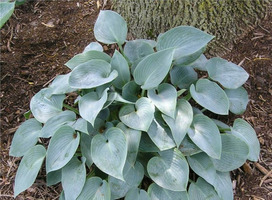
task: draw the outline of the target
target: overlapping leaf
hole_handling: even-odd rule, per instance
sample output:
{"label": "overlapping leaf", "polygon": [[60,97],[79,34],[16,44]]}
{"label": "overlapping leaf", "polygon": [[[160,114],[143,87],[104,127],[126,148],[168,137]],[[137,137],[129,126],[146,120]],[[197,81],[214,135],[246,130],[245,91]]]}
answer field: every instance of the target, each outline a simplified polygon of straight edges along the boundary
{"label": "overlapping leaf", "polygon": [[103,52],[103,48],[101,44],[97,42],[91,42],[90,44],[86,46],[83,52],[84,53],[88,51],[94,50],[98,51]]}
{"label": "overlapping leaf", "polygon": [[122,90],[122,94],[123,98],[127,100],[132,102],[136,102],[139,98],[141,88],[133,81],[131,81],[127,83],[123,86]]}
{"label": "overlapping leaf", "polygon": [[191,66],[176,66],[170,71],[171,83],[176,86],[177,86],[181,89],[185,89],[189,88],[191,84],[195,82],[197,79],[197,74]]}
{"label": "overlapping leaf", "polygon": [[229,99],[230,104],[230,108],[229,108],[232,113],[237,114],[242,114],[246,109],[248,102],[249,102],[248,95],[247,91],[242,87],[240,87],[236,89],[226,89],[224,90]]}
{"label": "overlapping leaf", "polygon": [[145,190],[137,188],[134,188],[130,190],[127,194],[125,198],[125,200],[150,200],[150,198]]}
{"label": "overlapping leaf", "polygon": [[76,89],[70,87],[69,82],[69,78],[71,73],[67,73],[69,74],[62,75],[58,75],[50,85],[50,86],[48,87],[52,89],[51,94],[63,94],[75,91]]}
{"label": "overlapping leaf", "polygon": [[14,10],[15,6],[15,2],[0,2],[0,28],[2,27],[11,16]]}

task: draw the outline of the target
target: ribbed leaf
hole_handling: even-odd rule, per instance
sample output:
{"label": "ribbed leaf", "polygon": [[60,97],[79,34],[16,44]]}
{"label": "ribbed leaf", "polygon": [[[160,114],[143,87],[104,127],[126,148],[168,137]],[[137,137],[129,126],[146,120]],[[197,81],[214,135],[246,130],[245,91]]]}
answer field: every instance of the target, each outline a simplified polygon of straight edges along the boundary
{"label": "ribbed leaf", "polygon": [[76,89],[70,87],[69,83],[68,81],[71,73],[67,73],[69,74],[62,75],[58,75],[50,85],[50,86],[48,87],[52,89],[51,94],[64,94],[72,92],[76,90]]}
{"label": "ribbed leaf", "polygon": [[160,152],[160,156],[158,157],[154,157],[148,162],[147,169],[149,175],[154,182],[160,186],[166,189],[174,191],[185,191],[187,186],[189,175],[189,167],[185,158],[182,154],[178,149],[172,149],[166,151]]}
{"label": "ribbed leaf", "polygon": [[54,171],[50,172],[47,174],[46,175],[46,184],[47,186],[51,186],[56,184],[60,182],[61,182],[62,174],[62,169],[61,169]]}
{"label": "ribbed leaf", "polygon": [[247,72],[241,67],[233,63],[229,62],[228,61],[218,57],[217,57],[210,59],[206,64],[206,68],[208,72],[210,78],[214,80],[219,82],[221,84],[226,88],[231,89],[236,89],[240,87],[245,83],[249,76]]}
{"label": "ribbed leaf", "polygon": [[258,161],[260,152],[260,144],[257,137],[255,130],[251,127],[251,125],[244,120],[242,119],[236,119],[234,122],[233,128],[231,128],[231,133],[242,140],[243,141],[248,145],[249,149],[249,153],[247,159],[251,160],[252,161]]}
{"label": "ribbed leaf", "polygon": [[137,188],[133,188],[135,189],[131,189],[127,194],[125,198],[125,200],[150,200],[150,198],[145,190]]}
{"label": "ribbed leaf", "polygon": [[152,89],[157,87],[163,80],[168,73],[170,69],[172,62],[174,50],[173,48],[169,49],[168,49],[151,54],[145,57],[137,66],[133,73],[134,79],[137,84],[140,85],[142,89]]}
{"label": "ribbed leaf", "polygon": [[124,197],[129,190],[135,187],[138,187],[142,181],[142,180],[144,176],[144,168],[140,162],[136,162],[134,166],[129,163],[127,161],[123,170],[124,181],[117,179],[111,176],[109,176],[108,180],[111,190],[112,198],[117,199]]}
{"label": "ribbed leaf", "polygon": [[85,134],[81,134],[80,143],[80,149],[82,154],[86,159],[86,165],[90,168],[93,163],[91,155],[91,142],[93,137],[89,135]]}
{"label": "ribbed leaf", "polygon": [[225,92],[229,99],[230,104],[230,108],[229,108],[232,113],[237,114],[242,114],[246,109],[248,102],[249,102],[248,95],[247,91],[242,87],[240,87],[236,89],[225,89]]}
{"label": "ribbed leaf", "polygon": [[88,179],[87,179],[81,193],[78,197],[77,200],[110,200],[111,198],[111,193],[109,184],[104,180],[98,177],[93,177]]}
{"label": "ribbed leaf", "polygon": [[80,139],[80,137],[79,133],[75,133],[74,129],[69,126],[64,126],[60,128],[59,128],[51,139],[48,148],[46,162],[46,172],[48,173],[59,169],[66,165],[71,159],[76,151],[78,147]]}
{"label": "ribbed leaf", "polygon": [[73,157],[69,162],[68,164],[63,167],[62,172],[62,179],[61,181],[65,196],[65,200],[73,200],[77,198],[81,192],[85,183],[86,177],[85,158],[82,158],[82,162],[80,161],[75,157]]}
{"label": "ribbed leaf", "polygon": [[213,36],[210,35],[200,30],[193,27],[187,26],[178,26],[166,32],[161,36],[158,39],[157,48],[159,51],[165,49],[172,47],[176,47],[174,58],[176,60],[182,58],[180,57],[185,57],[195,53],[202,49],[207,45],[209,41],[213,39]]}
{"label": "ribbed leaf", "polygon": [[67,67],[73,70],[73,69],[81,64],[82,64],[91,60],[96,59],[103,60],[109,63],[111,59],[111,57],[105,53],[96,50],[92,50],[90,51],[84,52],[76,55],[66,63],[65,64]]}
{"label": "ribbed leaf", "polygon": [[221,88],[215,83],[206,79],[201,79],[197,81],[196,86],[195,85],[191,85],[190,90],[192,97],[196,102],[205,108],[217,114],[223,115],[227,115],[228,114],[229,106],[229,101],[227,96],[223,89]]}
{"label": "ribbed leaf", "polygon": [[94,123],[96,118],[99,113],[103,108],[104,105],[107,100],[107,90],[109,89],[105,89],[100,98],[96,92],[91,92],[83,96],[79,101],[79,112],[83,119],[84,119],[89,122],[94,126]]}
{"label": "ribbed leaf", "polygon": [[92,128],[91,124],[82,118],[78,118],[75,123],[74,123],[72,127],[76,130],[82,132],[80,133],[84,133],[88,135],[90,132]]}
{"label": "ribbed leaf", "polygon": [[88,51],[94,50],[98,51],[103,52],[103,48],[101,44],[97,42],[91,42],[90,44],[86,46],[83,52],[84,53]]}
{"label": "ribbed leaf", "polygon": [[171,83],[176,86],[177,86],[181,89],[185,89],[189,88],[191,84],[195,82],[197,79],[197,74],[191,66],[176,66],[175,67],[174,66],[170,72],[171,82]]}
{"label": "ribbed leaf", "polygon": [[46,149],[41,145],[36,145],[27,151],[20,163],[19,167],[16,174],[15,180],[14,193],[14,197],[15,197],[20,193],[30,187],[34,182],[39,172],[44,159],[46,154]]}
{"label": "ribbed leaf", "polygon": [[200,153],[201,152],[203,151],[201,150],[200,150],[198,146],[192,142],[188,135],[186,135],[182,141],[179,147],[179,149],[184,156],[189,156]]}
{"label": "ribbed leaf", "polygon": [[29,119],[20,125],[20,126],[15,133],[13,138],[9,153],[10,156],[18,157],[22,156],[32,147],[37,143],[42,125],[35,119]]}
{"label": "ribbed leaf", "polygon": [[111,60],[111,64],[112,70],[116,70],[118,72],[118,76],[113,82],[113,84],[116,88],[121,89],[126,83],[130,81],[130,73],[128,64],[125,58],[116,50],[115,51]]}
{"label": "ribbed leaf", "polygon": [[152,103],[163,113],[173,118],[174,118],[176,108],[177,98],[177,93],[176,89],[172,85],[167,83],[162,83],[164,84],[159,85],[157,89],[148,90],[148,91],[147,95],[150,100],[151,98]]}
{"label": "ribbed leaf", "polygon": [[14,10],[15,6],[15,2],[0,2],[0,28],[2,27],[11,16]]}
{"label": "ribbed leaf", "polygon": [[199,148],[205,152],[211,157],[219,159],[221,155],[222,145],[221,138],[219,130],[214,122],[208,117],[204,115],[199,114],[194,116],[192,125],[188,132],[188,134],[190,138]]}
{"label": "ribbed leaf", "polygon": [[191,124],[193,120],[193,111],[191,106],[188,101],[182,99],[180,100],[179,100],[177,104],[176,111],[174,119],[168,116],[164,115],[162,115],[163,118],[170,128],[174,139],[177,146],[178,147],[182,141],[190,127]]}
{"label": "ribbed leaf", "polygon": [[131,81],[127,83],[123,86],[122,90],[122,94],[123,98],[127,100],[132,102],[136,102],[139,98],[141,88],[140,90],[140,87],[133,81]]}
{"label": "ribbed leaf", "polygon": [[[119,117],[122,122],[129,127],[134,129],[143,131],[147,131],[153,121],[155,109],[154,106],[148,98],[144,97],[143,97],[138,100],[137,101],[135,106],[133,105],[126,105],[122,107],[119,113]],[[135,109],[136,106],[136,111]]]}
{"label": "ribbed leaf", "polygon": [[121,180],[124,180],[123,175],[123,169],[125,164],[127,153],[127,145],[126,138],[122,130],[118,128],[109,128],[103,135],[101,134],[95,135],[92,140],[91,147],[91,154],[93,161],[98,168],[102,171],[112,176]]}
{"label": "ribbed leaf", "polygon": [[72,122],[76,120],[76,115],[74,112],[67,110],[66,110],[49,119],[45,124],[41,130],[40,136],[39,137],[49,138],[49,137],[53,136],[56,131],[62,126],[70,122]]}
{"label": "ribbed leaf", "polygon": [[189,200],[187,192],[183,191],[174,191],[168,190],[157,185],[158,184],[152,183],[149,187],[148,189],[148,193],[150,197],[151,200],[165,200],[163,199],[172,200]]}
{"label": "ribbed leaf", "polygon": [[54,95],[50,97],[47,96],[53,91],[49,88],[45,88],[41,90],[36,94],[32,97],[30,104],[30,108],[33,115],[39,122],[44,123],[49,119],[63,111],[62,110],[63,102],[65,98],[65,95]]}
{"label": "ribbed leaf", "polygon": [[248,146],[244,141],[233,135],[227,134],[221,134],[222,142],[222,149],[221,158],[219,159],[212,159],[212,161],[216,169],[216,170],[220,171],[225,172],[231,171],[238,168],[244,164],[248,156],[249,152],[249,150]]}
{"label": "ribbed leaf", "polygon": [[105,84],[113,81],[118,75],[117,71],[115,70],[111,71],[111,65],[105,61],[96,59],[89,61],[82,64],[76,67],[71,73],[69,80],[69,85],[73,88],[83,89],[94,88]]}
{"label": "ribbed leaf", "polygon": [[100,42],[107,44],[111,44],[115,43],[122,44],[125,42],[127,35],[127,25],[125,21],[120,15],[115,12],[108,10],[101,10],[99,14],[96,22],[94,28],[94,35],[96,39]]}
{"label": "ribbed leaf", "polygon": [[203,53],[199,58],[189,65],[189,66],[195,68],[193,69],[197,69],[203,71],[207,71],[206,67],[205,66],[208,60]]}

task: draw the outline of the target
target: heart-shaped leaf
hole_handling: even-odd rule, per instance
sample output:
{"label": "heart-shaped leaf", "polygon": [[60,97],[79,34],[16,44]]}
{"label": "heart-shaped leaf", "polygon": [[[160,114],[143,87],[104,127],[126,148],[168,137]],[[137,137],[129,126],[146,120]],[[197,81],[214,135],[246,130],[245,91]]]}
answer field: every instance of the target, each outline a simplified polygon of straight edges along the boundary
{"label": "heart-shaped leaf", "polygon": [[206,64],[206,68],[208,72],[210,78],[216,81],[217,81],[226,88],[231,89],[236,89],[240,87],[245,83],[249,76],[247,72],[241,67],[233,63],[218,57],[214,57],[216,58],[211,58]]}
{"label": "heart-shaped leaf", "polygon": [[52,89],[51,93],[52,95],[55,94],[64,94],[72,92],[76,90],[76,89],[70,87],[69,83],[68,81],[71,73],[67,73],[69,74],[62,75],[58,75],[50,85],[50,86],[48,87]]}
{"label": "heart-shaped leaf", "polygon": [[14,197],[15,197],[20,193],[30,187],[34,182],[39,172],[44,159],[46,154],[46,149],[41,145],[36,145],[27,151],[20,163],[17,173],[16,172],[14,191]]}
{"label": "heart-shaped leaf", "polygon": [[236,119],[234,122],[233,128],[231,128],[231,133],[242,140],[243,141],[248,145],[249,149],[249,153],[247,159],[251,160],[252,161],[258,161],[260,152],[260,144],[257,137],[255,130],[251,127],[251,125],[244,120],[242,119]]}
{"label": "heart-shaped leaf", "polygon": [[111,176],[109,176],[108,181],[111,188],[111,190],[112,198],[117,199],[124,197],[129,190],[135,187],[138,187],[142,181],[142,180],[144,176],[144,168],[140,162],[136,162],[134,166],[129,163],[127,161],[123,170],[124,179],[125,181],[120,180],[115,178]]}
{"label": "heart-shaped leaf", "polygon": [[145,190],[137,188],[134,188],[130,190],[127,194],[125,198],[125,200],[150,200],[150,198]]}
{"label": "heart-shaped leaf", "polygon": [[83,52],[84,53],[88,51],[94,50],[98,51],[103,52],[103,48],[101,44],[97,42],[91,42],[90,44],[86,46]]}
{"label": "heart-shaped leaf", "polygon": [[118,128],[112,127],[107,130],[103,135],[99,134],[94,136],[92,140],[91,147],[91,154],[93,161],[98,168],[102,171],[112,176],[121,180],[124,180],[123,175],[123,169],[124,167],[127,154],[127,145],[126,138],[122,130]]}
{"label": "heart-shaped leaf", "polygon": [[172,47],[176,47],[174,58],[175,60],[188,56],[197,52],[205,47],[208,43],[210,41],[214,38],[210,35],[200,30],[193,27],[187,26],[178,26],[164,33],[162,36],[158,37],[157,48],[158,51]]}
{"label": "heart-shaped leaf", "polygon": [[15,2],[0,2],[0,28],[2,27],[11,16],[14,10],[15,6]]}
{"label": "heart-shaped leaf", "polygon": [[125,21],[120,15],[115,12],[108,10],[101,10],[99,14],[96,22],[94,28],[94,35],[97,41],[107,44],[110,44],[117,43],[121,45],[125,42],[127,35],[127,25]]}
{"label": "heart-shaped leaf", "polygon": [[10,156],[18,157],[22,156],[32,147],[37,143],[39,136],[41,128],[42,130],[42,125],[35,119],[29,119],[20,125],[20,126],[15,133],[14,137],[13,138],[9,153]]}
{"label": "heart-shaped leaf", "polygon": [[77,198],[81,192],[83,188],[86,178],[85,158],[82,159],[82,162],[80,161],[75,157],[73,157],[69,162],[68,164],[63,167],[62,172],[62,179],[61,181],[65,196],[65,200],[73,200]]}
{"label": "heart-shaped leaf", "polygon": [[133,73],[133,76],[136,83],[141,86],[142,89],[152,89],[157,87],[163,80],[168,73],[170,69],[172,62],[174,50],[175,49],[171,48],[154,53],[147,56],[139,63]]}
{"label": "heart-shaped leaf", "polygon": [[205,152],[211,157],[219,159],[221,155],[222,145],[221,138],[219,130],[214,122],[208,117],[204,115],[198,114],[194,116],[193,121],[193,122],[190,129],[188,130],[188,134],[190,138],[199,148]]}
{"label": "heart-shaped leaf", "polygon": [[199,104],[205,108],[217,114],[223,115],[227,115],[228,114],[229,106],[229,101],[227,96],[223,89],[221,88],[215,83],[206,79],[199,79],[196,84],[196,87],[195,85],[191,85],[190,90],[190,95],[191,93],[193,99]]}
{"label": "heart-shaped leaf", "polygon": [[[136,101],[136,105],[126,105],[122,107],[119,113],[119,117],[122,122],[129,127],[134,129],[143,131],[147,131],[153,121],[155,109],[153,104],[152,103],[148,98],[144,97],[143,97]],[[136,106],[136,110],[135,112],[135,108]]]}
{"label": "heart-shaped leaf", "polygon": [[121,122],[120,121],[116,127],[121,129],[124,133],[126,137],[127,143],[127,149],[128,147],[127,156],[127,162],[128,162],[132,165],[134,165],[135,162],[137,157],[139,146],[141,138],[141,131],[136,130],[132,129],[131,129],[126,126]]}
{"label": "heart-shaped leaf", "polygon": [[240,87],[236,89],[226,89],[224,90],[229,99],[230,104],[230,108],[229,108],[232,113],[237,114],[242,114],[246,109],[248,102],[249,102],[248,95],[247,91],[242,87]]}
{"label": "heart-shaped leaf", "polygon": [[74,69],[71,73],[69,80],[69,85],[73,88],[83,89],[94,88],[105,84],[111,82],[118,76],[118,72],[115,70],[111,71],[111,65],[105,61],[96,59],[81,64]]}
{"label": "heart-shaped leaf", "polygon": [[55,132],[62,126],[70,122],[72,122],[76,120],[76,115],[74,112],[67,110],[66,110],[51,118],[47,121],[41,130],[40,137],[48,138],[54,135]]}
{"label": "heart-shaped leaf", "polygon": [[80,149],[82,154],[86,159],[86,165],[90,168],[93,163],[91,155],[91,142],[93,137],[89,135],[85,134],[81,134],[80,145]]}
{"label": "heart-shaped leaf", "polygon": [[195,82],[197,79],[197,74],[191,66],[176,66],[172,68],[170,72],[171,82],[173,85],[177,86],[181,89],[185,89],[189,88],[191,84]]}
{"label": "heart-shaped leaf", "polygon": [[111,60],[111,65],[112,69],[117,71],[118,73],[118,77],[113,81],[113,85],[119,89],[123,89],[122,88],[126,83],[130,81],[130,73],[128,64],[125,58],[116,50],[115,51]]}
{"label": "heart-shaped leaf", "polygon": [[173,118],[174,118],[176,108],[177,98],[177,92],[175,88],[171,85],[167,83],[162,83],[164,84],[159,85],[157,89],[148,90],[148,91],[147,95],[150,100],[151,98],[152,103],[163,113]]}
{"label": "heart-shaped leaf", "polygon": [[123,86],[122,90],[122,94],[123,98],[124,98],[129,101],[134,102],[135,102],[139,99],[140,91],[141,90],[139,86],[133,81],[131,81],[127,83]]}
{"label": "heart-shaped leaf", "polygon": [[174,191],[168,190],[166,189],[161,187],[154,183],[153,183],[149,186],[148,191],[148,193],[151,199],[152,200],[160,200],[164,199],[171,200],[189,200],[187,192],[181,191]]}
{"label": "heart-shaped leaf", "polygon": [[160,152],[160,156],[158,157],[154,157],[148,162],[147,169],[149,175],[154,182],[160,186],[166,189],[174,191],[186,191],[189,175],[189,167],[185,158],[182,154],[178,149],[172,149],[166,151]]}
{"label": "heart-shaped leaf", "polygon": [[79,112],[83,119],[87,120],[89,122],[94,126],[94,123],[96,118],[99,113],[103,108],[104,105],[107,100],[107,93],[108,89],[105,89],[100,98],[96,92],[91,92],[83,96],[79,101]]}
{"label": "heart-shaped leaf", "polygon": [[50,97],[49,98],[49,93],[51,96],[51,91],[53,91],[49,88],[45,88],[41,90],[36,94],[32,97],[30,104],[30,108],[33,115],[39,122],[44,123],[49,119],[54,116],[58,114],[63,111],[62,110],[63,102],[65,98],[65,95],[54,95]]}
{"label": "heart-shaped leaf", "polygon": [[111,193],[109,184],[104,180],[98,177],[94,177],[87,179],[81,193],[80,194],[77,199],[78,200],[110,200],[111,198]]}
{"label": "heart-shaped leaf", "polygon": [[82,64],[91,60],[96,59],[103,60],[109,63],[110,63],[111,57],[105,53],[96,50],[93,50],[85,52],[76,55],[66,63],[64,64],[68,67],[73,70],[73,69],[81,64]]}
{"label": "heart-shaped leaf", "polygon": [[69,126],[61,126],[63,127],[59,128],[51,139],[48,148],[46,162],[46,172],[48,173],[59,169],[66,165],[71,159],[76,151],[78,147],[80,139],[80,137],[79,133],[75,133],[74,129]]}
{"label": "heart-shaped leaf", "polygon": [[230,134],[221,134],[222,144],[222,149],[221,158],[219,159],[214,159],[213,157],[212,161],[217,171],[226,172],[231,171],[238,168],[244,164],[247,158],[249,153],[249,149],[247,144],[242,140],[235,136]]}
{"label": "heart-shaped leaf", "polygon": [[191,124],[193,120],[193,111],[191,106],[187,100],[182,99],[177,102],[177,104],[176,111],[174,119],[168,116],[164,115],[162,115],[163,118],[170,128],[174,139],[177,146],[178,147],[182,141],[190,127]]}

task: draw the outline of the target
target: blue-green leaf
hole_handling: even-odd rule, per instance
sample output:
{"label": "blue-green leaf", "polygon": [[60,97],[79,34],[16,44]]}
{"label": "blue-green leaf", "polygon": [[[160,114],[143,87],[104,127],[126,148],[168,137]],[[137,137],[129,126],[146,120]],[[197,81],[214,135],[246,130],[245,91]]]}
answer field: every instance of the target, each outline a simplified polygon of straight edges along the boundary
{"label": "blue-green leaf", "polygon": [[71,159],[76,151],[78,147],[80,139],[80,137],[79,133],[75,133],[74,129],[69,126],[61,126],[63,127],[59,128],[51,139],[48,148],[46,162],[46,172],[48,173],[59,169],[66,165]]}
{"label": "blue-green leaf", "polygon": [[[153,121],[155,109],[153,104],[152,103],[148,98],[144,97],[143,97],[138,100],[137,101],[135,106],[133,105],[126,105],[122,107],[119,113],[119,117],[122,122],[129,127],[134,129],[143,131],[147,131]],[[136,106],[136,111],[135,109]]]}
{"label": "blue-green leaf", "polygon": [[90,44],[86,46],[83,52],[84,53],[88,51],[94,50],[98,51],[103,52],[103,48],[101,44],[97,42],[91,42]]}
{"label": "blue-green leaf", "polygon": [[13,138],[9,153],[10,157],[11,156],[19,157],[22,156],[32,147],[37,143],[39,136],[41,128],[42,130],[42,125],[35,119],[29,119],[20,125],[20,126],[15,133],[14,137]]}
{"label": "blue-green leaf", "polygon": [[150,197],[151,200],[185,200],[189,200],[187,192],[183,191],[174,191],[168,190],[157,185],[158,184],[153,183],[149,186],[148,191],[148,193]]}
{"label": "blue-green leaf", "polygon": [[118,72],[118,76],[113,82],[113,84],[116,88],[121,89],[126,83],[130,81],[130,73],[128,64],[125,58],[116,50],[115,51],[111,60],[111,64],[112,70],[116,70]]}
{"label": "blue-green leaf", "polygon": [[47,174],[46,175],[46,184],[47,186],[51,186],[56,184],[60,182],[61,182],[62,174],[62,169],[61,169],[54,171],[50,172]]}
{"label": "blue-green leaf", "polygon": [[91,155],[91,142],[93,137],[89,135],[85,134],[81,134],[80,143],[80,149],[82,154],[86,159],[86,165],[90,168],[93,163]]}
{"label": "blue-green leaf", "polygon": [[170,71],[171,83],[176,86],[177,86],[181,89],[185,89],[189,88],[192,83],[194,83],[197,79],[197,74],[191,66],[174,66],[172,70]]}
{"label": "blue-green leaf", "polygon": [[192,142],[188,135],[186,135],[182,141],[179,147],[179,149],[184,156],[189,156],[200,153],[201,152],[203,151],[201,150],[200,150],[198,146]]}
{"label": "blue-green leaf", "polygon": [[99,113],[103,108],[104,105],[107,100],[107,90],[109,89],[105,89],[100,98],[96,92],[91,92],[83,96],[79,101],[79,112],[83,119],[87,120],[89,122],[94,126],[94,123],[96,118]]}
{"label": "blue-green leaf", "polygon": [[199,79],[196,84],[196,87],[195,85],[191,85],[190,90],[192,97],[196,102],[205,108],[217,114],[223,115],[227,115],[229,110],[229,101],[227,96],[223,89],[220,86],[213,82],[208,80],[209,79]]}
{"label": "blue-green leaf", "polygon": [[137,84],[140,85],[142,89],[152,89],[157,87],[163,80],[168,73],[170,69],[172,62],[174,50],[175,49],[171,48],[154,53],[147,56],[139,63],[133,73],[134,79]]}
{"label": "blue-green leaf", "polygon": [[196,28],[188,26],[178,26],[166,32],[158,38],[157,47],[158,51],[172,47],[176,47],[174,58],[176,60],[188,56],[197,52],[204,48],[208,43],[210,41],[214,38],[210,35]]}
{"label": "blue-green leaf", "polygon": [[94,177],[87,179],[81,193],[80,194],[77,199],[78,200],[110,200],[111,198],[111,193],[109,184],[104,180],[98,177]]}
{"label": "blue-green leaf", "polygon": [[147,134],[142,134],[139,147],[139,151],[142,152],[159,152],[160,150],[154,143]]}
{"label": "blue-green leaf", "polygon": [[72,69],[72,70],[79,65],[89,61],[95,59],[103,60],[109,63],[111,59],[111,57],[105,53],[96,50],[93,50],[89,51],[82,53],[76,55],[66,63],[65,64],[68,68]]}
{"label": "blue-green leaf", "polygon": [[46,154],[46,149],[41,145],[36,145],[27,151],[20,163],[19,167],[16,174],[15,180],[14,193],[14,197],[15,197],[20,193],[30,187],[34,182],[39,172],[44,159]]}
{"label": "blue-green leaf", "polygon": [[148,162],[147,169],[149,175],[154,182],[158,185],[166,189],[174,191],[186,191],[189,175],[189,167],[185,158],[182,154],[178,149],[172,149],[166,151],[160,152],[160,156],[158,157],[154,157]]}
{"label": "blue-green leaf", "polygon": [[192,125],[188,132],[188,134],[191,140],[202,150],[207,153],[210,157],[219,159],[221,155],[222,145],[221,138],[219,130],[214,122],[208,117],[204,115],[198,114],[194,116]]}
{"label": "blue-green leaf", "polygon": [[173,118],[174,118],[176,108],[177,98],[177,93],[176,89],[172,85],[167,83],[162,83],[164,84],[159,85],[157,89],[148,90],[148,91],[147,95],[150,100],[151,98],[152,103],[163,113]]}
{"label": "blue-green leaf", "polygon": [[14,10],[15,6],[15,2],[0,2],[0,28],[2,27],[11,16]]}
{"label": "blue-green leaf", "polygon": [[74,157],[63,167],[62,172],[62,179],[61,181],[65,196],[65,200],[73,200],[77,198],[81,192],[83,188],[86,178],[85,158],[83,156],[82,161],[82,162],[77,159],[77,157]]}
{"label": "blue-green leaf", "polygon": [[94,27],[94,35],[96,39],[100,42],[107,44],[110,44],[117,43],[121,45],[125,42],[127,35],[127,25],[125,21],[120,15],[115,12],[108,10],[101,10],[98,17]]}
{"label": "blue-green leaf", "polygon": [[231,128],[231,133],[242,140],[243,141],[248,145],[249,149],[249,153],[247,159],[251,160],[252,161],[258,161],[259,156],[260,152],[260,144],[257,137],[255,130],[251,127],[251,125],[244,120],[242,119],[236,119],[234,122],[233,128]]}
{"label": "blue-green leaf", "polygon": [[217,57],[210,59],[206,64],[206,68],[208,72],[210,78],[214,80],[219,82],[221,84],[226,88],[231,89],[236,89],[240,87],[245,83],[249,76],[247,72],[241,67],[233,63],[229,62],[228,61],[218,57]]}
{"label": "blue-green leaf", "polygon": [[58,75],[50,85],[50,86],[48,87],[52,89],[51,93],[52,95],[55,94],[64,94],[72,92],[76,90],[76,89],[70,87],[69,83],[68,81],[71,73],[67,73],[69,74],[62,75]]}
{"label": "blue-green leaf", "polygon": [[45,88],[41,90],[36,94],[32,97],[30,104],[30,108],[33,115],[38,121],[42,123],[46,123],[47,120],[58,114],[63,111],[62,110],[63,102],[65,98],[65,95],[54,95],[50,97],[47,95],[51,94],[51,89],[49,88]]}
{"label": "blue-green leaf", "polygon": [[198,59],[193,62],[194,63],[189,64],[189,66],[195,68],[193,69],[197,69],[203,71],[207,71],[206,67],[205,67],[208,60],[203,53]]}
{"label": "blue-green leaf", "polygon": [[134,188],[130,190],[127,194],[125,198],[125,200],[150,200],[150,198],[145,190],[137,188]]}
{"label": "blue-green leaf", "polygon": [[193,111],[191,106],[189,102],[183,99],[182,99],[178,101],[175,114],[174,119],[168,116],[164,115],[162,115],[163,118],[170,128],[174,139],[177,146],[178,147],[182,141],[190,127],[191,124],[193,120]]}
{"label": "blue-green leaf", "polygon": [[222,150],[221,157],[220,159],[216,159],[212,158],[212,161],[214,165],[216,170],[223,172],[226,172],[231,171],[238,168],[244,164],[245,163],[249,153],[249,149],[247,144],[242,140],[235,136],[230,134],[221,134],[222,144]]}
{"label": "blue-green leaf", "polygon": [[99,134],[94,136],[92,140],[91,147],[91,154],[94,164],[102,171],[112,176],[121,180],[124,180],[123,175],[123,169],[125,164],[127,153],[127,145],[126,138],[122,130],[118,128],[112,127],[107,130],[104,134]]}
{"label": "blue-green leaf", "polygon": [[123,98],[127,100],[132,102],[136,102],[139,98],[141,88],[133,81],[131,81],[127,83],[123,86],[122,90],[122,94]]}
{"label": "blue-green leaf", "polygon": [[70,122],[72,122],[76,120],[76,115],[74,112],[67,110],[66,110],[49,119],[45,124],[41,130],[39,137],[48,138],[54,135],[55,132],[62,126]]}
{"label": "blue-green leaf", "polygon": [[230,104],[230,108],[229,108],[232,113],[237,114],[243,114],[246,109],[248,102],[249,102],[248,95],[247,91],[242,87],[240,87],[236,89],[226,89],[224,90],[229,99]]}
{"label": "blue-green leaf", "polygon": [[71,73],[69,80],[69,85],[73,88],[84,89],[93,88],[104,85],[105,84],[111,82],[118,76],[118,72],[115,70],[111,71],[111,65],[105,61],[97,59],[92,60],[84,63],[76,67]]}

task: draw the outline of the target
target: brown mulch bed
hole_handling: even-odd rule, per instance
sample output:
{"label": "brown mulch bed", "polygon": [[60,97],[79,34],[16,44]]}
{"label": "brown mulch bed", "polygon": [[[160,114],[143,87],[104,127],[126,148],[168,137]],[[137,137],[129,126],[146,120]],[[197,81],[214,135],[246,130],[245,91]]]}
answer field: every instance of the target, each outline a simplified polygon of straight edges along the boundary
{"label": "brown mulch bed", "polygon": [[[15,174],[20,160],[19,158],[9,157],[8,153],[13,135],[20,123],[24,121],[23,114],[29,110],[29,103],[32,96],[42,88],[47,86],[57,74],[64,74],[69,70],[63,65],[74,55],[81,52],[87,44],[94,40],[93,33],[93,26],[98,13],[96,1],[57,1],[32,1],[17,8],[12,18],[1,30],[1,91],[0,95],[1,103],[1,146],[0,199],[12,199]],[[232,172],[235,199],[242,199],[267,200],[272,199],[272,175],[265,177],[272,169],[272,53],[272,17],[268,16],[263,22],[235,45],[234,49],[223,57],[235,63],[240,63],[251,76],[246,84],[250,100],[247,111],[241,117],[248,121],[255,129],[261,144],[261,155],[258,163],[247,162],[243,167]],[[57,199],[61,190],[60,186],[46,187],[45,173],[43,169],[33,186],[25,192],[19,195],[16,199]],[[105,51],[109,48],[105,46]]]}

